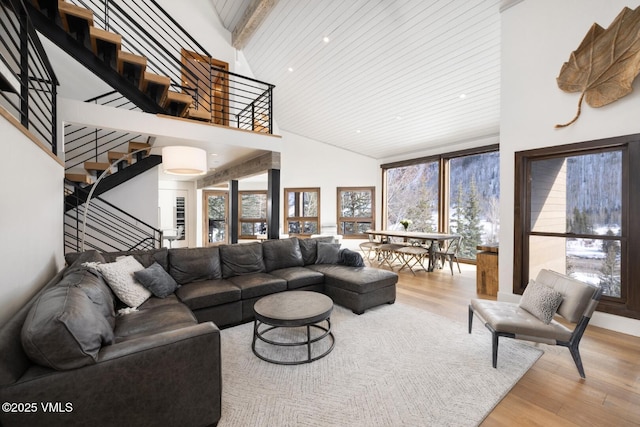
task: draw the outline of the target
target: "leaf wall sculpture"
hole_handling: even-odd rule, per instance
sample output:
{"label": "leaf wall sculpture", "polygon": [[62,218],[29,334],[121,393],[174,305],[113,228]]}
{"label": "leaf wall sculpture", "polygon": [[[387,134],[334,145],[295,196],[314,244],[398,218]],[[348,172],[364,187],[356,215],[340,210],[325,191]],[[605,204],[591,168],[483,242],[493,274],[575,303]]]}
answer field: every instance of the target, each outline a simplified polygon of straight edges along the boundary
{"label": "leaf wall sculpture", "polygon": [[569,123],[555,125],[558,128],[569,126],[577,120],[581,112],[581,107],[583,99],[592,107],[601,107],[611,103],[632,92],[632,82],[640,72],[640,6],[633,10],[625,7],[606,30],[595,22],[583,40],[578,49],[572,52],[568,61],[564,63],[556,82],[561,90],[568,92],[581,92],[576,116]]}

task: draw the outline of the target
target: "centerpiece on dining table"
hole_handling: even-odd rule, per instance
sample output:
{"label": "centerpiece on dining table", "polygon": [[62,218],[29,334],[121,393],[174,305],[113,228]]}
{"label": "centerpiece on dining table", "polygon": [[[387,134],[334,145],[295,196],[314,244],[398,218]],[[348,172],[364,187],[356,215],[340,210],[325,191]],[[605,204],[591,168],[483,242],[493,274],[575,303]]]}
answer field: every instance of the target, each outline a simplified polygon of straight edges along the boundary
{"label": "centerpiece on dining table", "polygon": [[408,219],[403,219],[398,222],[404,227],[404,231],[407,231],[409,225],[412,224],[412,221]]}

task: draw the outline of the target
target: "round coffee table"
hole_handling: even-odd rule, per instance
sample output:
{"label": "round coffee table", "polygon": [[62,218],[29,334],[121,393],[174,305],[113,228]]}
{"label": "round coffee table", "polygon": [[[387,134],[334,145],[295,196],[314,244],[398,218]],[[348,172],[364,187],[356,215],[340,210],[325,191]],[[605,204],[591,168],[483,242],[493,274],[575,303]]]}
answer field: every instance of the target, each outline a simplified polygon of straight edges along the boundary
{"label": "round coffee table", "polygon": [[[255,317],[252,350],[256,356],[268,362],[286,365],[294,365],[312,362],[325,356],[333,350],[335,343],[335,339],[331,331],[330,315],[333,309],[333,301],[327,296],[313,291],[287,291],[266,296],[257,301],[254,306]],[[277,360],[266,356],[257,351],[255,343],[258,339],[270,345],[286,347],[307,345],[307,358],[295,361]],[[292,342],[269,339],[264,335],[279,328],[299,328],[306,327],[306,340]],[[312,356],[312,345],[326,338],[332,339],[330,347],[320,355]],[[323,333],[317,337],[311,338],[311,328],[320,329]],[[326,321],[326,327],[317,324]],[[264,324],[268,326],[261,329]]]}

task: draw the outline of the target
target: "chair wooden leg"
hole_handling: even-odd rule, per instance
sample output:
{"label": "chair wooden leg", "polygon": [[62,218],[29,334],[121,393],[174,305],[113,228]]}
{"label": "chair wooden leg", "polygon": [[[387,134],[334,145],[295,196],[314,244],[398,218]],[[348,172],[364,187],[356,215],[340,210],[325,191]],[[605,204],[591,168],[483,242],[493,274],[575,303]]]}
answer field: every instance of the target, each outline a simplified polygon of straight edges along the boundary
{"label": "chair wooden leg", "polygon": [[472,326],[474,313],[473,309],[471,305],[469,305],[468,322],[468,333],[471,334],[472,330]]}

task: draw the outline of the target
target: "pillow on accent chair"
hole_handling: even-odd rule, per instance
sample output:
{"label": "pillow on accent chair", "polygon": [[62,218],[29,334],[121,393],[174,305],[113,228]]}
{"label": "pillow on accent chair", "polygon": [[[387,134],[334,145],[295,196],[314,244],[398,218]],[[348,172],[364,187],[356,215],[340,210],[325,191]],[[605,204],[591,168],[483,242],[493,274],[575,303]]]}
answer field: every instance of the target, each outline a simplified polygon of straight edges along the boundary
{"label": "pillow on accent chair", "polygon": [[174,293],[179,286],[172,276],[167,272],[164,269],[159,263],[155,262],[150,266],[143,270],[134,272],[134,276],[136,280],[153,293],[153,295],[159,298],[164,298]]}
{"label": "pillow on accent chair", "polygon": [[364,261],[360,253],[351,250],[347,248],[343,248],[345,249],[340,250],[340,263],[347,266],[356,267],[365,267]]}
{"label": "pillow on accent chair", "polygon": [[317,242],[317,255],[316,264],[338,264],[340,261],[340,243],[331,243]]}
{"label": "pillow on accent chair", "polygon": [[151,292],[135,280],[134,273],[145,269],[133,256],[125,256],[112,263],[102,264],[97,265],[97,269],[103,276],[109,286],[120,300],[128,306],[133,308],[137,307],[143,303],[151,296]]}
{"label": "pillow on accent chair", "polygon": [[550,287],[531,279],[525,290],[519,303],[519,307],[525,310],[543,322],[548,325],[551,321],[562,301],[563,297],[561,293]]}

